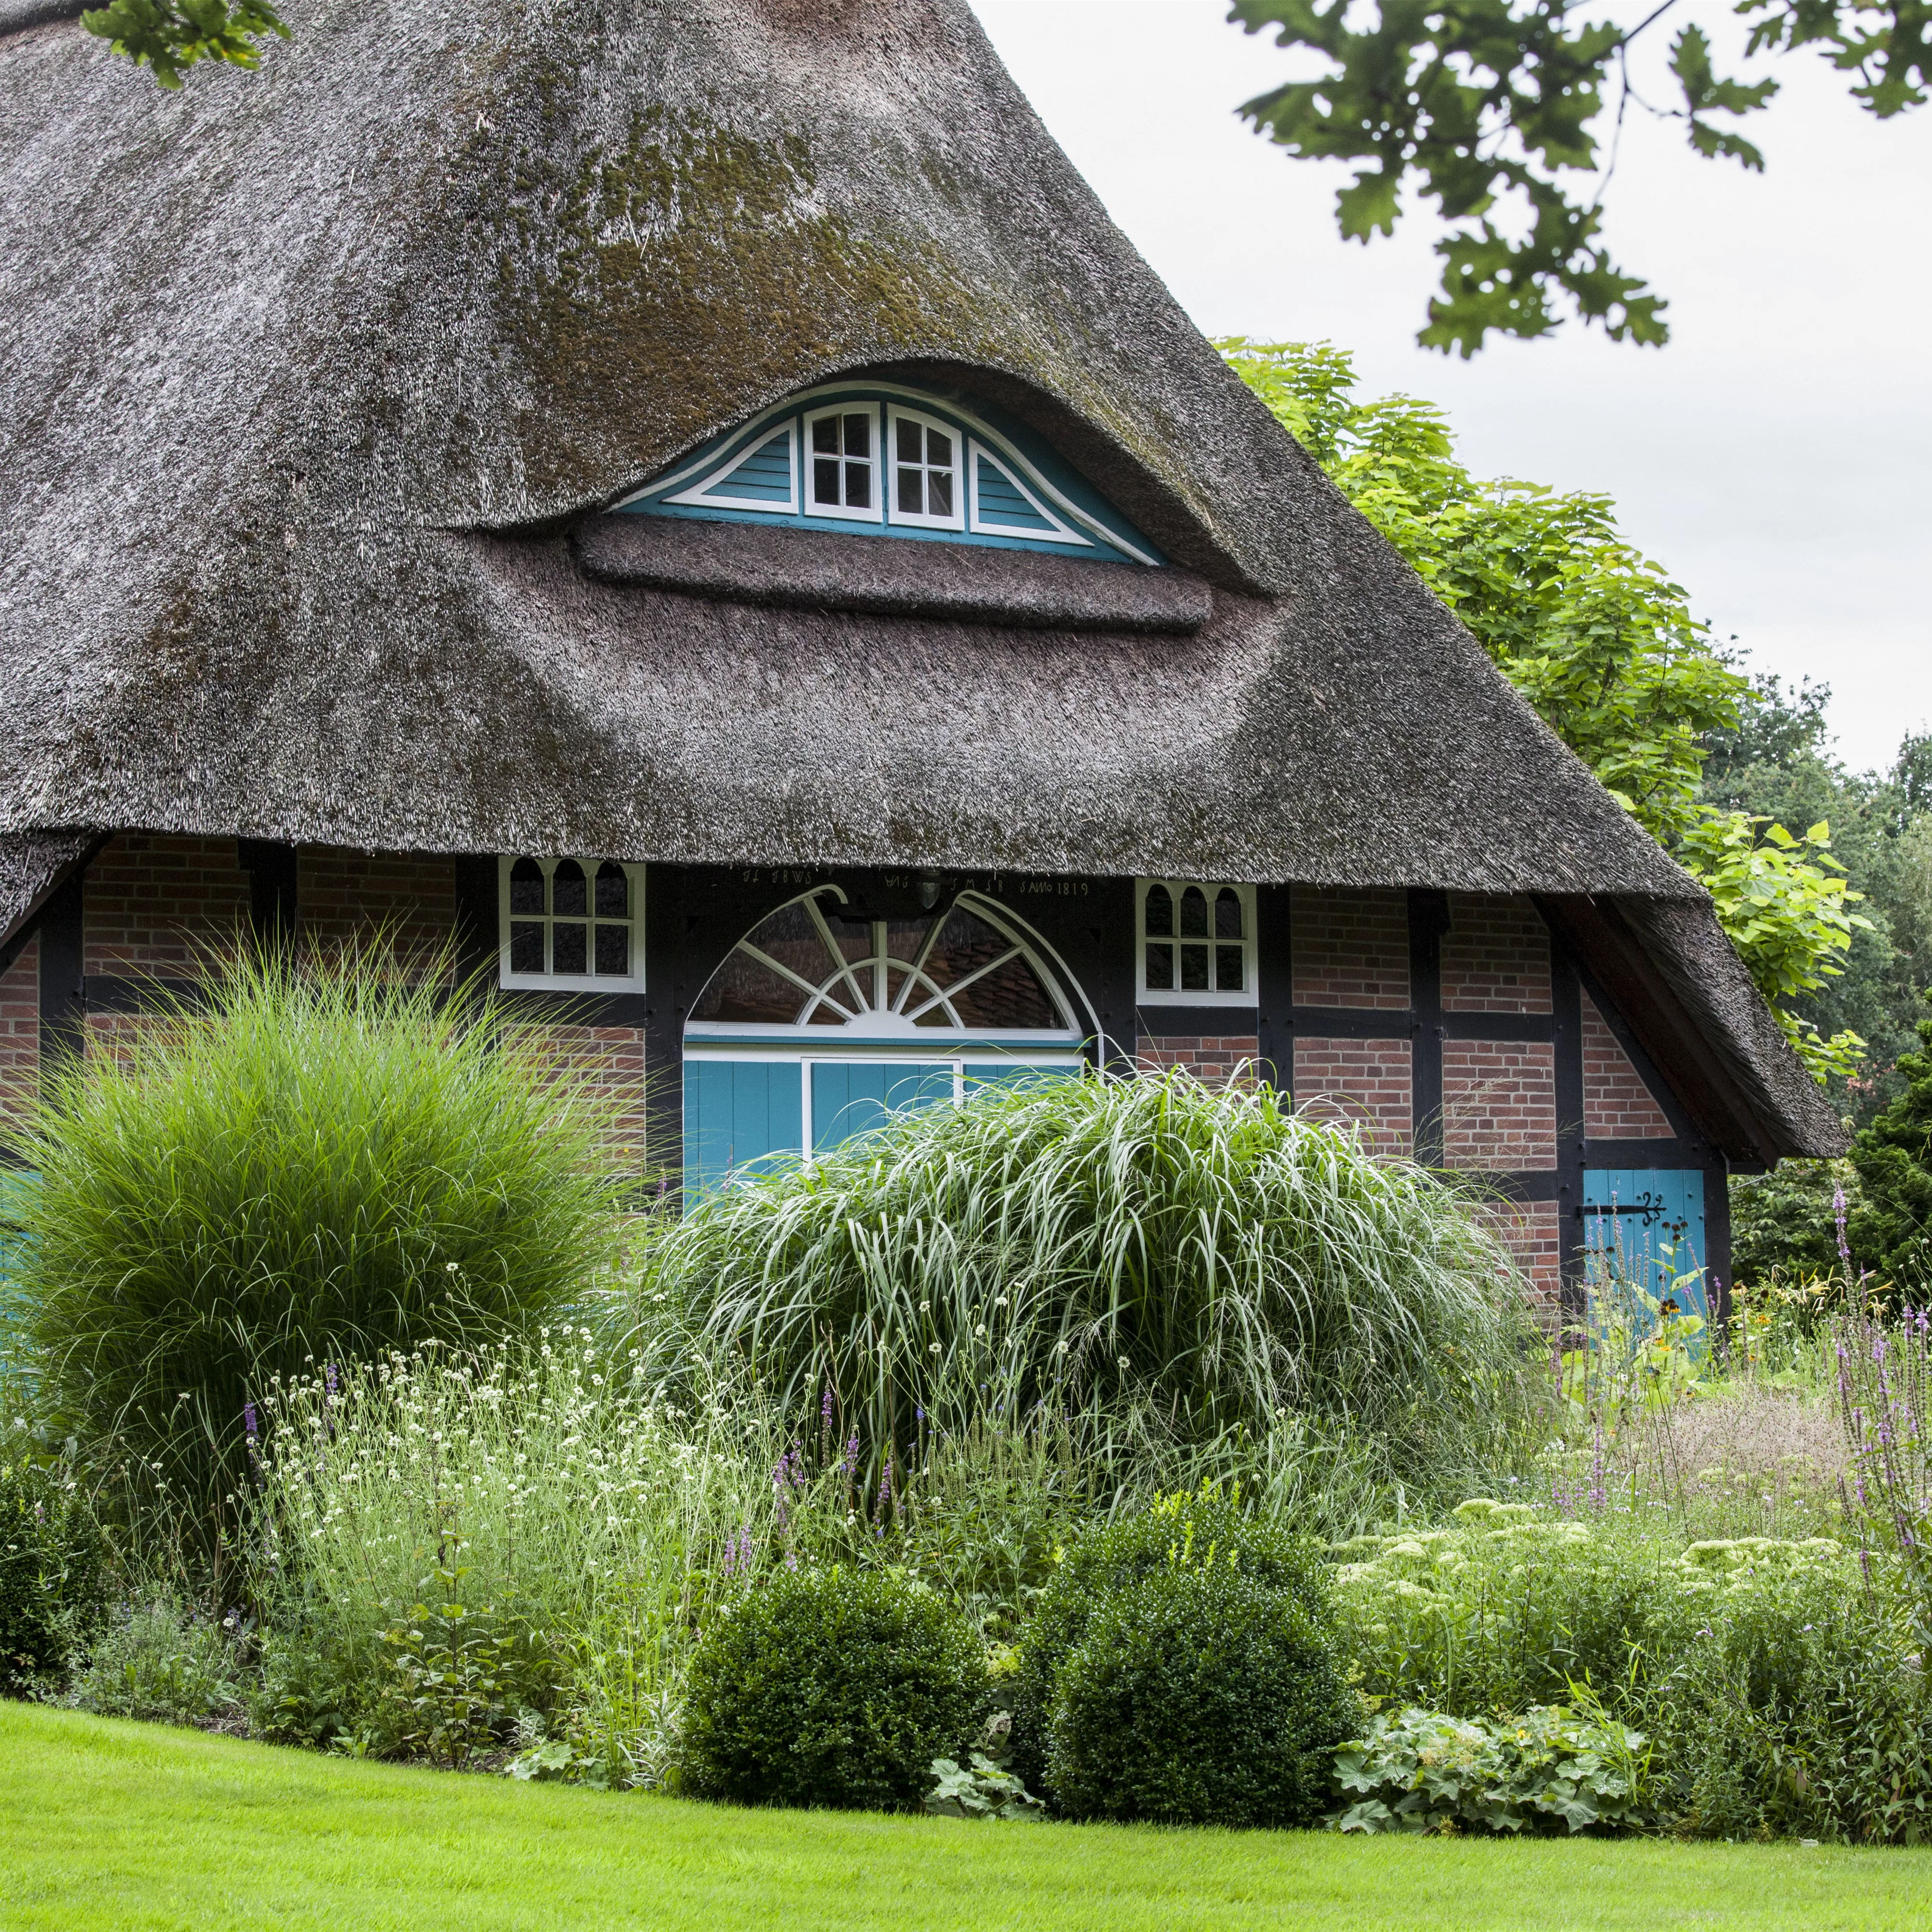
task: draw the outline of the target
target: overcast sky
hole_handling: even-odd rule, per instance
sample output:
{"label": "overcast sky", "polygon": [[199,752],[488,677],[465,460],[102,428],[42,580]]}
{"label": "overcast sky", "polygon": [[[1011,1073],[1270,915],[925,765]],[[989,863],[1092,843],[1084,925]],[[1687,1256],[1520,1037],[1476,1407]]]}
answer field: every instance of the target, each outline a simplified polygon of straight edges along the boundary
{"label": "overcast sky", "polygon": [[1225,23],[1225,0],[973,0],[976,10],[1017,81],[1118,222],[1206,333],[1331,340],[1354,352],[1370,393],[1402,388],[1446,406],[1472,469],[1616,496],[1627,532],[1678,580],[1721,639],[1735,634],[1756,667],[1828,682],[1840,754],[1856,766],[1888,765],[1902,733],[1932,722],[1932,620],[1928,620],[1932,479],[1932,109],[1880,124],[1847,99],[1845,81],[1808,54],[1774,64],[1784,94],[1746,130],[1768,154],[1763,176],[1690,156],[1672,126],[1633,123],[1606,205],[1612,250],[1670,298],[1672,341],[1660,351],[1615,345],[1574,324],[1537,343],[1498,340],[1470,363],[1419,350],[1412,340],[1434,280],[1436,229],[1424,215],[1366,248],[1337,240],[1331,211],[1342,169],[1290,160],[1234,118],[1235,105],[1288,75],[1288,56]]}

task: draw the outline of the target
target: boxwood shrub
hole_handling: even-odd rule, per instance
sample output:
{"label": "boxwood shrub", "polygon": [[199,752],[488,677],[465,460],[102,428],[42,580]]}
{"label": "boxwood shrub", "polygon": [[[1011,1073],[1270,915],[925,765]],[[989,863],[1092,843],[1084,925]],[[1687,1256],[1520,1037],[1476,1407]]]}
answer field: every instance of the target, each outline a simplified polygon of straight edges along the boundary
{"label": "boxwood shrub", "polygon": [[1354,1733],[1360,1708],[1340,1676],[1328,1630],[1294,1594],[1218,1562],[1211,1567],[1158,1570],[1109,1591],[1096,1606],[1082,1640],[1061,1665],[1051,1730],[1046,1784],[1058,1810],[1072,1817],[1245,1826],[1292,1826],[1313,1822],[1330,1796],[1335,1746]]}
{"label": "boxwood shrub", "polygon": [[1328,1620],[1328,1570],[1320,1545],[1244,1513],[1232,1495],[1209,1488],[1162,1496],[1147,1511],[1082,1536],[1066,1551],[1026,1628],[1012,1690],[1013,1768],[1036,1791],[1046,1778],[1048,1723],[1056,1698],[1060,1667],[1082,1640],[1091,1617],[1107,1594],[1157,1572],[1222,1564],[1257,1583],[1286,1591],[1320,1624]]}
{"label": "boxwood shrub", "polygon": [[934,1759],[960,1755],[986,1685],[986,1658],[975,1633],[957,1611],[924,1586],[892,1574],[832,1568],[776,1572],[704,1631],[694,1655],[684,1721],[686,1775],[699,1794],[744,1804],[890,1810],[916,1808],[932,1785]]}

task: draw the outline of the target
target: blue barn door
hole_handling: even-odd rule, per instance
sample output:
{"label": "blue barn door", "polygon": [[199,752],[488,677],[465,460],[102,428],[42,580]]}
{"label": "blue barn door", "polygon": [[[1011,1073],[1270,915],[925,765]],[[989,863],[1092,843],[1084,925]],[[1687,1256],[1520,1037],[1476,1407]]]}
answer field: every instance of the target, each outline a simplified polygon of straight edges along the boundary
{"label": "blue barn door", "polygon": [[1587,1279],[1598,1294],[1614,1295],[1621,1288],[1634,1288],[1654,1302],[1674,1297],[1682,1312],[1710,1320],[1705,1269],[1706,1246],[1705,1178],[1701,1170],[1586,1170],[1583,1178],[1584,1246]]}
{"label": "blue barn door", "polygon": [[826,1151],[882,1124],[892,1114],[954,1099],[956,1072],[952,1062],[886,1062],[842,1060],[810,1063],[808,1071],[812,1084],[812,1136],[814,1154]]}
{"label": "blue barn door", "polygon": [[688,1059],[684,1067],[685,1190],[688,1200],[757,1168],[773,1156],[802,1151],[802,1069],[797,1060],[745,1060]]}

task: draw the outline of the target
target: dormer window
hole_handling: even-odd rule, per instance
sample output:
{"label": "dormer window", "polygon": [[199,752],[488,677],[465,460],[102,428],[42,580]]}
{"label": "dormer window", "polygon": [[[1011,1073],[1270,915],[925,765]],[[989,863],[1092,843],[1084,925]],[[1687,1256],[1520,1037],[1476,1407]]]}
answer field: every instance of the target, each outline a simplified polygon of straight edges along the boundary
{"label": "dormer window", "polygon": [[500,860],[500,982],[505,988],[618,992],[643,990],[643,868],[614,861],[505,856]]}
{"label": "dormer window", "polygon": [[874,474],[878,411],[875,404],[841,407],[808,414],[806,419],[809,484],[807,504],[808,514],[876,523],[883,520]]}
{"label": "dormer window", "polygon": [[1246,885],[1168,880],[1142,880],[1137,884],[1138,994],[1143,1004],[1253,1005],[1256,1001],[1253,887]]}
{"label": "dormer window", "polygon": [[712,441],[616,506],[617,513],[788,526],[824,532],[829,522],[863,526],[873,535],[1060,554],[1094,560],[1157,566],[1166,561],[1139,532],[1033,430],[986,403],[862,375],[825,383],[770,407]]}

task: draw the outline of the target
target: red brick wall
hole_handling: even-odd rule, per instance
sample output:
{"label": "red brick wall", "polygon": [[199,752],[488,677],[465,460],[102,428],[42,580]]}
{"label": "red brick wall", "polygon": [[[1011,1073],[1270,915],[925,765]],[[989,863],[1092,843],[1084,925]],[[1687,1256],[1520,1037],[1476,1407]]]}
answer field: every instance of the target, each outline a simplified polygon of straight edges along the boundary
{"label": "red brick wall", "polygon": [[543,1042],[558,1066],[581,1081],[593,1101],[611,1108],[611,1137],[628,1166],[641,1167],[646,1156],[646,1068],[644,1029],[633,1026],[557,1025],[543,1029]]}
{"label": "red brick wall", "polygon": [[1409,1005],[1408,946],[1406,894],[1387,889],[1322,889],[1295,886],[1291,892],[1293,998],[1298,1005],[1402,1009]]}
{"label": "red brick wall", "polygon": [[1354,1120],[1364,1124],[1364,1144],[1378,1153],[1406,1156],[1411,1148],[1412,1049],[1406,1039],[1366,1040],[1298,1038],[1294,1042],[1293,1089],[1297,1109],[1317,1118]]}
{"label": "red brick wall", "polygon": [[38,1077],[39,1063],[39,940],[31,938],[0,980],[0,1117],[13,1113],[32,1097]]}
{"label": "red brick wall", "polygon": [[83,974],[111,976],[196,976],[207,952],[226,950],[248,927],[250,893],[250,878],[238,866],[236,840],[130,832],[116,835],[88,868],[83,884]]}
{"label": "red brick wall", "polygon": [[1476,1216],[1510,1252],[1527,1278],[1534,1294],[1538,1316],[1547,1328],[1556,1326],[1560,1302],[1559,1223],[1558,1204],[1552,1201],[1523,1203],[1486,1203],[1478,1205]]}
{"label": "red brick wall", "polygon": [[1587,1138],[1670,1138],[1674,1133],[1666,1116],[1587,993],[1582,998],[1585,1133]]}
{"label": "red brick wall", "polygon": [[448,944],[455,930],[455,861],[450,856],[367,853],[345,848],[303,848],[298,854],[296,892],[298,918],[305,940],[335,945],[370,939],[378,931],[405,957],[433,954]]}
{"label": "red brick wall", "polygon": [[1260,1052],[1257,1036],[1142,1036],[1138,1039],[1136,1064],[1142,1072],[1158,1072],[1174,1066],[1184,1067],[1201,1081],[1210,1084],[1225,1084],[1238,1067],[1245,1066],[1252,1076]]}
{"label": "red brick wall", "polygon": [[1556,1163],[1553,1047],[1550,1043],[1447,1040],[1442,1042],[1444,1161],[1448,1166],[1505,1170],[1553,1168]]}
{"label": "red brick wall", "polygon": [[1524,899],[1456,893],[1449,896],[1451,925],[1441,941],[1442,997],[1444,1011],[1547,1013],[1552,1010],[1549,934],[1533,904]]}

